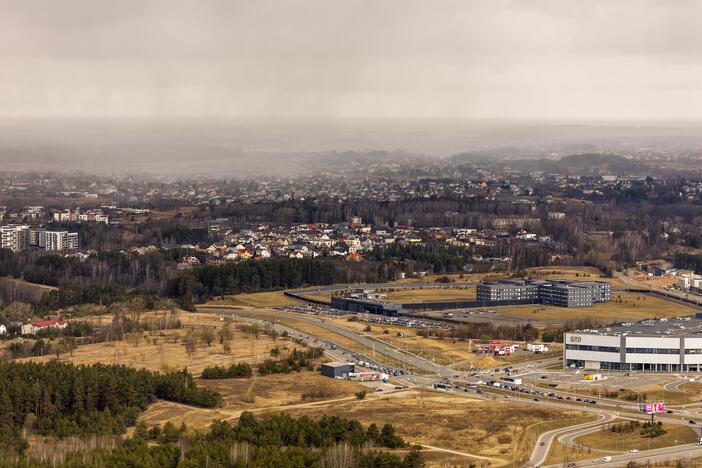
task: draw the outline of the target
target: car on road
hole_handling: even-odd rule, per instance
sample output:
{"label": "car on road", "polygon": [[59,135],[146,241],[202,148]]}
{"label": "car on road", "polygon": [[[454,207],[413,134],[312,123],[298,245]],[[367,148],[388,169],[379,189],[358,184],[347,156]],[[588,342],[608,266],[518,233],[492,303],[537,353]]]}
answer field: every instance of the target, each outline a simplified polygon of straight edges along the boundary
{"label": "car on road", "polygon": [[638,449],[632,448],[634,449],[630,449],[629,452],[630,453],[638,453],[639,451]]}

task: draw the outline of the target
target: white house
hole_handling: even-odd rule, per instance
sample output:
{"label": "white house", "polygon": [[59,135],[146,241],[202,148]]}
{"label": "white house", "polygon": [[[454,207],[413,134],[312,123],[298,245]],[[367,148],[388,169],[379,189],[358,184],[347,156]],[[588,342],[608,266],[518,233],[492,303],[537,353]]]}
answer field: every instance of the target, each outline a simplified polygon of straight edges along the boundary
{"label": "white house", "polygon": [[50,328],[62,329],[66,328],[67,324],[65,321],[59,320],[39,320],[31,323],[22,325],[21,330],[21,335],[32,335],[37,333],[45,329]]}

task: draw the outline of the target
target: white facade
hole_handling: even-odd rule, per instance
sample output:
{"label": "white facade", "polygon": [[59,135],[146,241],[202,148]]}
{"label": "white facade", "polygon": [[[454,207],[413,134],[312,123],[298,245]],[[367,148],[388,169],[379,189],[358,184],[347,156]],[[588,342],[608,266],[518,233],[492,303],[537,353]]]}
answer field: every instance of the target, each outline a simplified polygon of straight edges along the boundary
{"label": "white facade", "polygon": [[26,249],[29,242],[29,227],[25,225],[8,225],[0,227],[0,247],[9,249],[16,252]]}
{"label": "white facade", "polygon": [[576,333],[564,334],[564,365],[589,369],[634,370],[667,372],[694,371],[702,370],[702,339],[692,336],[652,336],[617,334]]}
{"label": "white facade", "polygon": [[[53,251],[76,250],[79,248],[78,237],[78,233],[70,233],[66,231],[47,231],[43,234],[44,240],[43,245],[47,251]],[[42,245],[41,239],[39,244]]]}

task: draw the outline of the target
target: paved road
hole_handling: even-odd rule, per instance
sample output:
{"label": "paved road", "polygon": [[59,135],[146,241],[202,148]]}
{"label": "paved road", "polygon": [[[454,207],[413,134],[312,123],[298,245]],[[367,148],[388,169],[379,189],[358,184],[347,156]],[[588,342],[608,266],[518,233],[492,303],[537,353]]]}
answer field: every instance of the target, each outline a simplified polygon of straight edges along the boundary
{"label": "paved road", "polygon": [[[697,444],[687,444],[651,450],[646,450],[635,453],[629,453],[618,455],[612,455],[610,461],[604,462],[601,457],[590,460],[569,463],[567,467],[584,467],[595,466],[618,467],[626,466],[632,462],[639,463],[643,466],[647,466],[646,463],[653,465],[657,463],[666,462],[682,459],[689,459],[702,456],[702,447]],[[543,468],[562,468],[564,464],[556,464],[554,465],[549,465]]]}
{"label": "paved road", "polygon": [[702,305],[702,297],[675,290],[669,290],[652,286],[652,285],[640,282],[635,280],[620,272],[616,272],[615,276],[622,281],[631,287],[637,289],[647,289],[666,296],[662,299],[666,299],[693,308]]}
{"label": "paved road", "polygon": [[564,436],[574,434],[574,437],[587,433],[587,431],[595,431],[605,424],[616,418],[612,414],[602,412],[597,421],[590,421],[582,424],[560,428],[545,432],[540,435],[530,457],[530,462],[535,466],[541,466],[547,458],[553,442],[557,437],[559,439]]}
{"label": "paved road", "polygon": [[367,352],[361,353],[357,350],[346,350],[353,354],[364,354],[368,356],[368,351],[375,349],[375,352],[389,357],[405,364],[410,367],[418,368],[428,373],[437,375],[445,378],[452,377],[456,372],[417,355],[412,355],[392,345],[371,338],[348,328],[326,321],[315,316],[309,316],[281,311],[270,311],[258,310],[254,311],[236,310],[229,308],[204,306],[203,309],[216,313],[236,315],[246,313],[274,323],[276,319],[292,319],[308,323],[326,329],[351,340],[366,348]]}
{"label": "paved road", "polygon": [[[267,321],[273,323],[273,327],[279,331],[288,331],[293,337],[301,339],[312,345],[319,345],[320,338],[302,333],[275,320],[283,318],[290,318],[324,328],[347,338],[369,349],[382,347],[382,352],[396,360],[424,370],[429,375],[421,376],[402,376],[403,381],[411,383],[429,385],[454,376],[456,371],[418,356],[409,354],[401,349],[368,337],[357,331],[324,320],[319,317],[281,311],[246,311],[218,306],[206,306],[201,309],[216,313],[237,315],[246,312],[261,318],[240,317],[246,320],[260,322]],[[649,420],[647,416],[633,412],[635,405],[613,400],[592,397],[588,399],[597,401],[597,405],[540,397],[536,398],[515,392],[508,392],[514,401],[560,409],[578,410],[596,414],[604,419],[599,421],[555,430],[541,435],[531,459],[537,466],[545,460],[553,440],[562,436],[566,442],[577,437],[579,431],[588,429],[609,420],[616,418]],[[687,446],[669,447],[665,449],[613,456],[612,462],[625,464],[632,460],[650,459],[670,460],[688,456],[687,449],[695,456],[702,455],[702,448],[694,443]],[[686,419],[699,417],[697,413],[676,411],[675,415],[659,415],[656,419],[667,423],[684,424]],[[504,398],[504,390],[481,386],[484,391],[482,395],[467,393],[471,398],[491,399]],[[337,343],[337,350],[325,350],[333,359],[348,360],[352,354],[362,354],[355,350],[347,349]],[[482,379],[498,379],[504,374],[500,372],[489,376],[463,377],[455,382],[475,383]],[[513,364],[518,371],[532,371],[537,369],[525,367],[534,362]],[[540,366],[546,366],[553,362],[559,362],[558,358],[552,358],[536,364]],[[579,462],[575,466],[590,466],[594,461]],[[364,360],[373,362],[366,352]],[[461,391],[452,390],[457,394],[467,394]],[[558,391],[562,396],[568,393]],[[536,387],[525,385],[519,387]]]}
{"label": "paved road", "polygon": [[671,382],[668,383],[664,386],[665,390],[672,392],[684,393],[688,393],[678,387],[683,384],[690,382],[689,381],[688,379],[681,379]]}

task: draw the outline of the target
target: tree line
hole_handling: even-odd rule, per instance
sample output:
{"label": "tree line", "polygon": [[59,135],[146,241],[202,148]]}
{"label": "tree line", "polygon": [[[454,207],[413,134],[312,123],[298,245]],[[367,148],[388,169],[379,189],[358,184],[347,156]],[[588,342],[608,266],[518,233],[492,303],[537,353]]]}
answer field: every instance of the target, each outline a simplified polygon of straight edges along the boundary
{"label": "tree line", "polygon": [[[172,426],[172,430],[154,432],[143,425],[137,426],[134,436],[113,450],[95,449],[70,453],[60,464],[15,457],[12,465],[25,468],[120,466],[147,468],[215,467],[292,468],[335,466],[366,468],[420,468],[425,465],[419,447],[414,447],[403,457],[377,448],[396,449],[407,445],[392,425],[386,424],[380,430],[374,423],[365,428],[359,421],[335,416],[324,416],[317,421],[305,416],[297,418],[284,414],[271,414],[258,419],[250,412],[243,412],[236,425],[216,420],[207,432],[190,435]],[[163,437],[166,432],[174,437]]]}
{"label": "tree line", "polygon": [[304,285],[317,285],[332,284],[336,278],[334,264],[330,262],[304,259],[271,259],[264,261],[248,261],[207,266],[189,271],[169,282],[165,293],[171,297],[197,302],[214,296],[288,288],[300,287]]}
{"label": "tree line", "polygon": [[126,428],[135,424],[138,414],[157,398],[204,407],[215,407],[221,405],[222,399],[218,393],[197,386],[191,374],[186,370],[164,374],[135,369],[125,366],[96,364],[88,366],[51,361],[45,364],[34,363],[0,362],[0,421],[0,442],[19,451],[25,446],[19,431],[24,427],[43,435],[65,436],[94,434],[105,435],[123,433]]}

